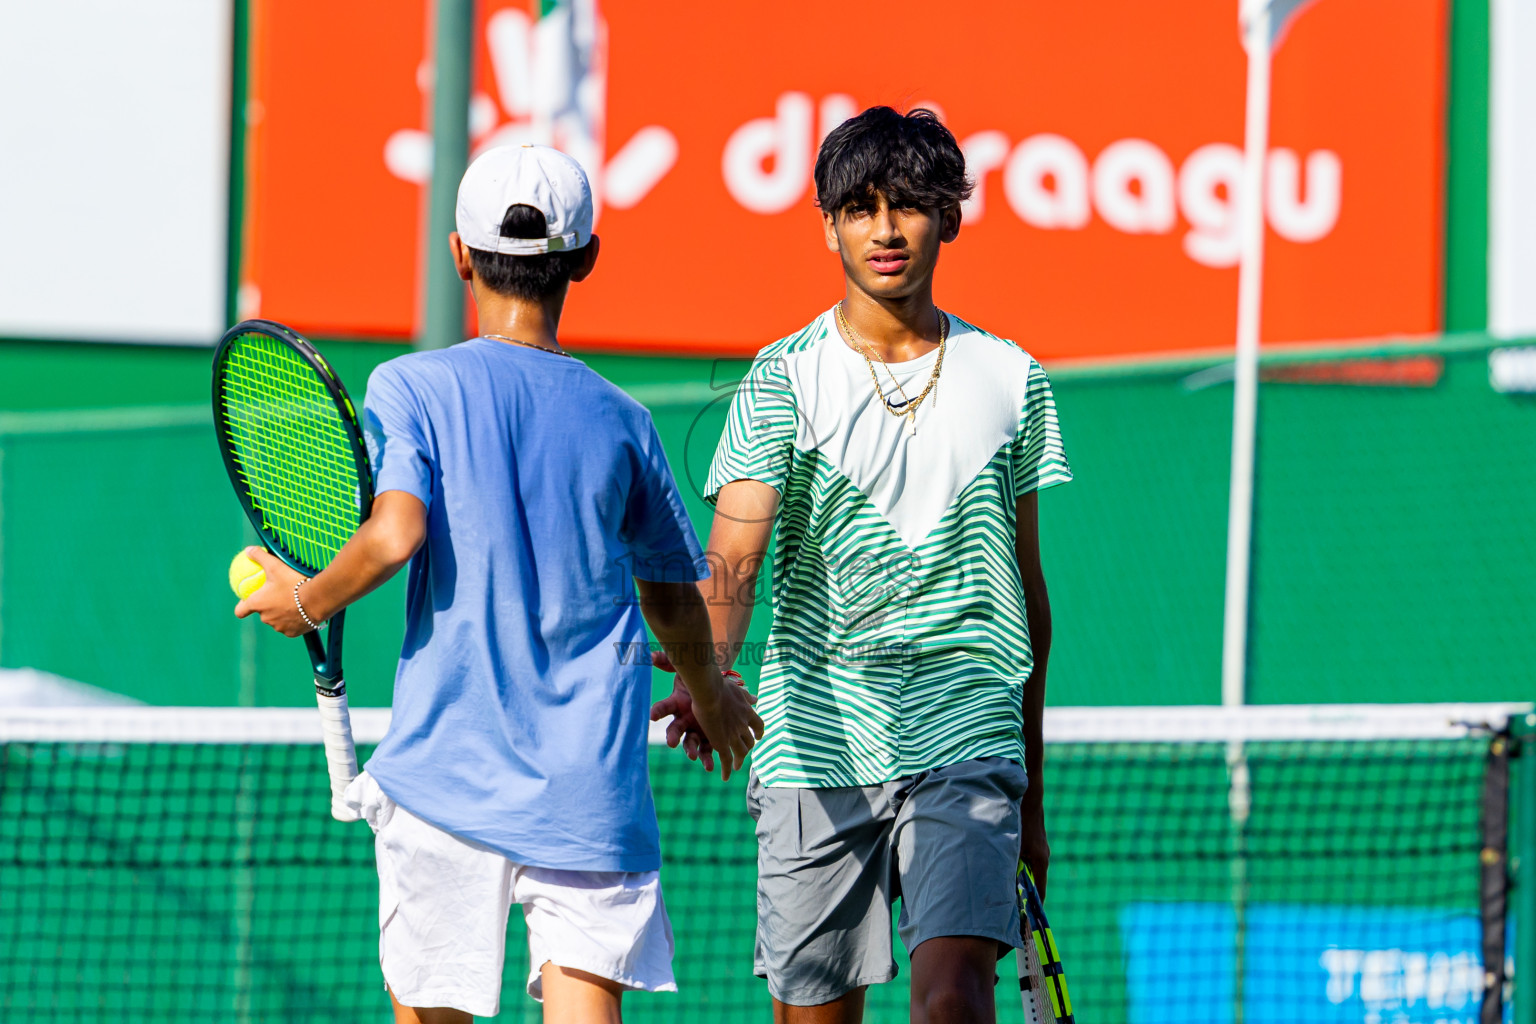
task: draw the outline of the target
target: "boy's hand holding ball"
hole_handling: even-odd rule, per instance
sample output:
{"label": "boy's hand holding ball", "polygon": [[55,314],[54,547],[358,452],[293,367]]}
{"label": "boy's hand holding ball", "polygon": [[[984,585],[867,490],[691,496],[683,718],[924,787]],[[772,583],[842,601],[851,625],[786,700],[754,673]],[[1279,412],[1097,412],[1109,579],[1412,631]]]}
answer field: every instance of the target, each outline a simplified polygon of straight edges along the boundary
{"label": "boy's hand holding ball", "polygon": [[255,613],[267,625],[286,636],[295,637],[311,631],[300,615],[294,601],[294,587],[305,578],[260,546],[251,546],[243,550],[231,563],[229,574],[231,587],[241,599],[234,609],[236,617],[243,618]]}
{"label": "boy's hand holding ball", "polygon": [[243,551],[236,555],[229,568],[229,580],[232,589],[241,600],[248,598],[266,583],[265,571]]}

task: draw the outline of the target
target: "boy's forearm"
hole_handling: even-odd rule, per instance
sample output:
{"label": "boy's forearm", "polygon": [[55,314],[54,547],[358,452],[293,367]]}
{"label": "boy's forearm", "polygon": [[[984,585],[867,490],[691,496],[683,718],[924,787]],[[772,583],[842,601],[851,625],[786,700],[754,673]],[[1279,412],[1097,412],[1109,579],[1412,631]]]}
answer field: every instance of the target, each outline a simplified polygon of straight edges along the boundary
{"label": "boy's forearm", "polygon": [[718,664],[710,637],[711,629],[709,616],[702,603],[685,609],[673,607],[664,610],[657,604],[642,604],[647,622],[672,663],[687,680],[708,664]]}
{"label": "boy's forearm", "polygon": [[1042,580],[1035,592],[1027,594],[1027,620],[1034,661],[1032,670],[1023,687],[1023,724],[1025,747],[1025,767],[1029,780],[1025,801],[1027,805],[1040,806],[1044,796],[1043,763],[1043,718],[1045,702],[1047,666],[1051,642],[1051,616],[1048,597]]}
{"label": "boy's forearm", "polygon": [[670,746],[684,739],[690,757],[704,760],[706,768],[713,768],[713,756],[720,755],[722,778],[741,768],[755,740],[763,735],[763,723],[751,708],[752,699],[742,688],[725,682],[712,638],[710,612],[696,583],[647,582],[636,578],[642,614],[669,657],[678,675],[680,690],[652,707],[653,720],[669,714],[675,716],[667,729]]}
{"label": "boy's forearm", "polygon": [[720,489],[707,547],[707,556],[711,569],[711,578],[700,585],[708,604],[714,639],[722,648],[723,668],[735,664],[749,630],[757,596],[758,577],[765,561],[780,496],[773,487],[756,480],[744,479],[731,482]]}
{"label": "boy's forearm", "polygon": [[1015,557],[1025,603],[1026,624],[1033,657],[1033,668],[1023,687],[1022,703],[1023,735],[1025,746],[1025,768],[1030,779],[1024,802],[1026,809],[1039,810],[1043,805],[1043,717],[1045,702],[1046,674],[1051,644],[1052,623],[1048,592],[1041,562],[1038,538],[1038,493],[1032,491],[1018,497],[1016,506]]}
{"label": "boy's forearm", "polygon": [[316,621],[327,619],[372,591],[394,576],[412,557],[424,538],[409,526],[402,529],[398,523],[384,519],[369,519],[362,524],[325,569],[301,587],[300,598],[307,614]]}
{"label": "boy's forearm", "polygon": [[736,661],[750,629],[756,598],[757,577],[762,563],[762,555],[756,554],[742,557],[710,551],[708,557],[712,571],[711,579],[700,582],[700,590],[705,596],[714,639],[721,652],[721,668],[730,668]]}
{"label": "boy's forearm", "polygon": [[665,584],[637,580],[642,615],[686,686],[697,695],[696,686],[706,686],[719,679],[719,665],[712,636],[711,615],[699,590],[692,584]]}

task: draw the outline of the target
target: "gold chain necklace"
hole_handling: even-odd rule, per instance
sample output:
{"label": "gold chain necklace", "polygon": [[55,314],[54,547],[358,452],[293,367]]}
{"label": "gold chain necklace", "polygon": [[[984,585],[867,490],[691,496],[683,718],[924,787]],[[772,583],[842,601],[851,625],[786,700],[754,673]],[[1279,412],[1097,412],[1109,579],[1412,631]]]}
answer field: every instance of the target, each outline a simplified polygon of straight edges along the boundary
{"label": "gold chain necklace", "polygon": [[573,358],[570,353],[560,350],[497,334],[485,334],[481,337],[492,338],[535,349],[568,358]]}
{"label": "gold chain necklace", "polygon": [[852,341],[858,345],[869,369],[876,393],[889,414],[907,417],[909,436],[916,436],[915,416],[918,408],[936,387],[941,373],[949,327],[947,316],[938,310],[940,336],[938,357],[934,369],[924,390],[914,399],[909,397],[887,362],[875,352],[874,359],[879,360],[901,395],[904,402],[893,405],[884,393],[875,370],[870,348],[852,327],[843,310],[843,305],[840,301],[835,308],[838,323]]}

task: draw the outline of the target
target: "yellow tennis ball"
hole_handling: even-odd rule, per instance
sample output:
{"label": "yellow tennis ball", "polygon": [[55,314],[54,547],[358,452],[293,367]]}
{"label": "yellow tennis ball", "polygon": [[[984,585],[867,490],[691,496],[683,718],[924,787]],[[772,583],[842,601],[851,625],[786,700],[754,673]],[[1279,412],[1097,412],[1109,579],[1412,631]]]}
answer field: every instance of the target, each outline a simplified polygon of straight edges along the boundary
{"label": "yellow tennis ball", "polygon": [[238,597],[243,600],[249,597],[264,585],[266,581],[263,569],[243,552],[236,555],[229,568],[229,579],[231,587]]}

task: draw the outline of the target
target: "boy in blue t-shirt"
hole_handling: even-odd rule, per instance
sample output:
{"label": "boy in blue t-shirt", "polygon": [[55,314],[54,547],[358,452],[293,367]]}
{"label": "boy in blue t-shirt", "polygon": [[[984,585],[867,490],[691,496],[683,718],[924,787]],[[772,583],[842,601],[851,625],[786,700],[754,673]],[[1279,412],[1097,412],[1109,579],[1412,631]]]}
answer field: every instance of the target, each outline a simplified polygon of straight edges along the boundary
{"label": "boy in blue t-shirt", "polygon": [[507,917],[512,903],[523,904],[531,954],[530,995],[544,1000],[546,1020],[616,1022],[624,989],[672,990],[672,934],[659,891],[659,836],[647,775],[650,664],[625,655],[646,642],[642,613],[676,665],[704,732],[727,772],[738,767],[763,728],[744,690],[725,682],[714,659],[710,622],[696,582],[710,575],[647,410],[560,348],[555,333],[569,284],[590,275],[598,253],[588,180],[573,159],[544,146],[491,149],[472,164],[461,183],[451,249],[460,276],[472,284],[483,335],[445,350],[410,354],[379,366],[367,383],[364,424],[377,483],[373,513],[324,572],[307,581],[258,548],[249,550],[267,573],[267,585],[236,608],[292,637],[376,588],[409,561],[407,624],[389,731],[346,795],[376,831],[380,894],[380,962],[399,1022],[458,1022],[498,1013]]}

